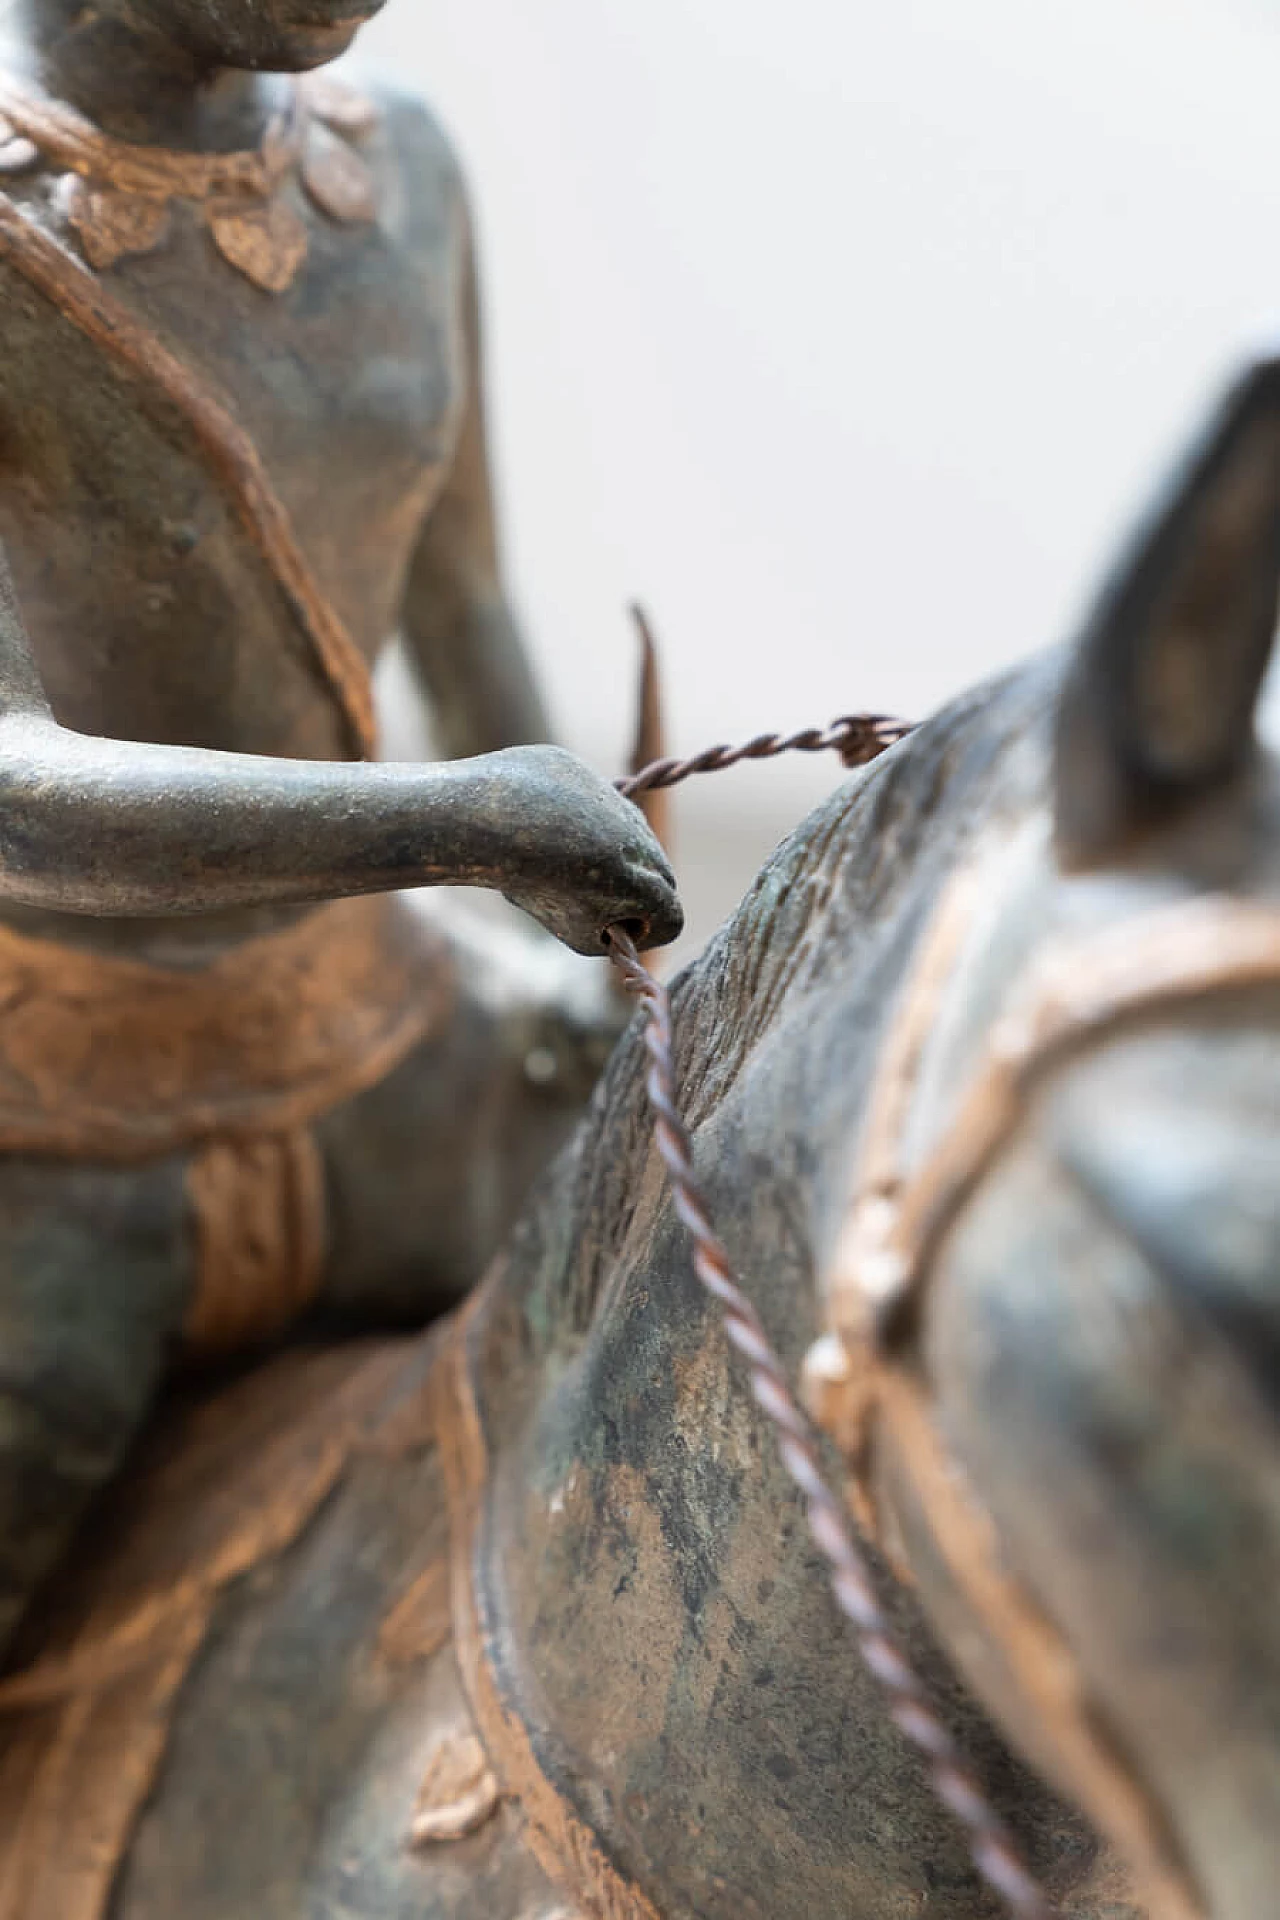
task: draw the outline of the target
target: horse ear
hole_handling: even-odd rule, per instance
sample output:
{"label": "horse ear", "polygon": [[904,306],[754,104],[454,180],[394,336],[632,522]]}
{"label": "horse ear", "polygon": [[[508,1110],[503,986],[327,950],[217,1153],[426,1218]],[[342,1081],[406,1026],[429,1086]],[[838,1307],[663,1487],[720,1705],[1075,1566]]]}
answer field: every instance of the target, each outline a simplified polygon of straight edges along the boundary
{"label": "horse ear", "polygon": [[1060,849],[1066,859],[1083,863],[1108,855],[1131,833],[1161,820],[1182,803],[1217,787],[1239,769],[1253,750],[1254,711],[1274,640],[1280,579],[1280,357],[1256,362],[1237,382],[1129,547],[1093,612],[1066,675],[1057,711],[1054,762],[1055,821]]}

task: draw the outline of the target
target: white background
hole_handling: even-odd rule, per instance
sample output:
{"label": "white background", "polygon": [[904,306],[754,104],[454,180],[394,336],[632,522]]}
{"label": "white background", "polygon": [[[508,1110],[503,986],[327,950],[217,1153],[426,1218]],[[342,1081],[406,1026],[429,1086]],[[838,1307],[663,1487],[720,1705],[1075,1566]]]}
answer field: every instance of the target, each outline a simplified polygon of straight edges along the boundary
{"label": "white background", "polygon": [[[672,737],[680,749],[867,706],[920,715],[962,684],[1066,631],[1117,534],[1239,350],[1280,315],[1280,9],[1262,0],[525,0],[391,0],[361,50],[427,93],[460,146],[478,208],[485,280],[492,426],[512,592],[549,683],[563,737],[603,768],[616,770],[626,732],[633,663],[622,607],[635,594],[648,602],[665,645]],[[833,775],[794,765],[720,777],[682,803],[679,857],[699,929],[730,905],[762,852]]]}

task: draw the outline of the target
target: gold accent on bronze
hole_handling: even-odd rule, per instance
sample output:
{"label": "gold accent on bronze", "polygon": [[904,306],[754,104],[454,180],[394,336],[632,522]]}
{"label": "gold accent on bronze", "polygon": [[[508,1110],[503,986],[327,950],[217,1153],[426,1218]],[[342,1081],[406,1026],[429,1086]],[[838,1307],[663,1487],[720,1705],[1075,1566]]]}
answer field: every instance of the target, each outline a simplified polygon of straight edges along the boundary
{"label": "gold accent on bronze", "polygon": [[419,1352],[417,1341],[387,1343],[371,1355],[344,1350],[292,1356],[275,1367],[269,1396],[249,1378],[178,1421],[140,1462],[123,1494],[121,1524],[105,1533],[90,1564],[62,1594],[54,1593],[44,1652],[34,1663],[0,1681],[0,1920],[105,1920],[118,1870],[166,1751],[180,1689],[200,1650],[223,1589],[288,1549],[311,1521],[355,1452],[377,1442],[388,1402]]}
{"label": "gold accent on bronze", "polygon": [[0,117],[0,174],[9,176],[23,173],[35,167],[40,157],[34,142],[19,133]]}
{"label": "gold accent on bronze", "polygon": [[303,77],[299,83],[307,108],[313,116],[334,131],[353,139],[360,139],[372,132],[380,120],[379,110],[372,100],[349,84],[324,71],[317,71]]}
{"label": "gold accent on bronze", "polygon": [[958,1585],[1004,1659],[1018,1689],[1051,1734],[1054,1754],[1083,1810],[1117,1844],[1137,1872],[1153,1911],[1164,1920],[1205,1920],[1203,1907],[1191,1890],[1185,1871],[1169,1866],[1180,1857],[1175,1838],[1110,1741],[1084,1693],[1075,1656],[1057,1628],[1020,1583],[1002,1565],[996,1527],[942,1443],[920,1384],[896,1368],[881,1381],[880,1413],[886,1438],[897,1452],[932,1539]]}
{"label": "gold accent on bronze", "polygon": [[394,897],[376,896],[321,906],[280,932],[238,943],[206,966],[176,969],[32,938],[0,925],[0,1149],[123,1162],[140,1161],[209,1141],[288,1133],[382,1079],[424,1035],[444,1024],[453,996],[452,964],[446,944]]}
{"label": "gold accent on bronze", "polygon": [[322,130],[313,129],[306,141],[300,165],[302,182],[313,201],[331,218],[341,223],[369,223],[376,219],[378,210],[374,180],[370,168],[353,149]]}
{"label": "gold accent on bronze", "polygon": [[428,1660],[443,1648],[452,1636],[449,1562],[445,1558],[430,1564],[395,1602],[384,1619],[378,1638],[376,1653],[380,1661],[393,1668],[409,1665]]}
{"label": "gold accent on bronze", "polygon": [[72,173],[65,176],[60,198],[65,217],[77,233],[89,264],[100,270],[108,268],[123,256],[148,253],[163,242],[171,223],[168,201],[123,192],[108,185],[93,184]]}
{"label": "gold accent on bronze", "polygon": [[28,1714],[6,1729],[0,1752],[0,1802],[12,1838],[0,1844],[0,1920],[103,1920],[115,1871],[163,1760],[174,1701],[207,1632],[210,1609],[194,1609],[153,1642],[146,1665],[60,1705]]}
{"label": "gold accent on bronze", "polygon": [[473,1729],[449,1725],[436,1733],[414,1806],[410,1838],[413,1845],[422,1846],[459,1840],[478,1830],[493,1815],[502,1797],[483,1745]]}
{"label": "gold accent on bronze", "polygon": [[855,1198],[831,1282],[828,1318],[855,1355],[870,1323],[906,1300],[919,1300],[937,1246],[975,1186],[1013,1134],[1043,1073],[1127,1020],[1210,995],[1280,983],[1280,907],[1210,894],[1166,904],[1054,948],[1033,965],[992,1028],[981,1060],[948,1128],[921,1168],[909,1173],[902,1163],[902,1144],[923,1045],[967,918],[971,876],[961,876],[929,935],[873,1093]]}
{"label": "gold accent on bronze", "polygon": [[950,1123],[918,1169],[906,1165],[906,1135],[924,1048],[977,903],[976,874],[958,875],[926,934],[872,1090],[853,1200],[829,1289],[827,1320],[845,1352],[843,1370],[818,1354],[823,1424],[838,1438],[853,1480],[852,1503],[880,1535],[872,1475],[872,1443],[894,1445],[933,1540],[1051,1740],[1073,1793],[1134,1862],[1172,1920],[1197,1920],[1202,1911],[1173,1838],[1099,1725],[1070,1647],[1032,1595],[1001,1567],[995,1523],[967,1487],[935,1429],[924,1386],[915,1374],[903,1307],[918,1315],[941,1243],[977,1185],[1016,1132],[1043,1075],[1127,1022],[1214,995],[1280,984],[1280,908],[1209,894],[1169,903],[1049,949],[1010,995]]}
{"label": "gold accent on bronze", "polygon": [[288,109],[270,124],[258,151],[204,155],[125,143],[111,138],[70,107],[37,94],[8,75],[0,74],[0,104],[8,121],[54,163],[67,168],[80,189],[64,196],[67,216],[92,266],[105,271],[123,257],[151,252],[168,236],[170,203],[177,198],[201,206],[220,254],[264,291],[280,293],[291,284],[307,252],[306,228],[280,196],[305,142],[304,117],[299,95],[293,93]]}
{"label": "gold accent on bronze", "polygon": [[230,1582],[286,1550],[329,1492],[354,1448],[377,1445],[389,1395],[418,1351],[416,1339],[383,1342],[375,1350],[340,1348],[292,1354],[273,1364],[271,1400],[260,1393],[251,1374],[173,1425],[133,1470],[121,1497],[140,1524],[110,1531],[99,1539],[94,1564],[80,1573],[51,1621],[40,1655],[32,1664],[0,1677],[0,1718],[101,1688],[151,1663],[156,1647]]}
{"label": "gold accent on bronze", "polygon": [[813,1341],[802,1362],[800,1399],[813,1422],[837,1444],[848,1475],[846,1497],[860,1530],[884,1548],[885,1534],[874,1496],[872,1443],[879,1382],[877,1349],[869,1337],[858,1341],[828,1331]]}
{"label": "gold accent on bronze", "polygon": [[272,572],[328,686],[341,709],[357,755],[372,755],[377,740],[372,683],[368,663],[315,579],[255,445],[236,418],[233,405],[207,375],[201,376],[173,353],[71,255],[4,194],[0,192],[0,258],[8,261],[54,308],[123,370],[179,412],[240,520]]}
{"label": "gold accent on bronze", "polygon": [[[41,155],[68,170],[75,187],[63,196],[66,215],[91,265],[102,272],[124,257],[154,251],[168,236],[170,202],[181,199],[199,207],[220,255],[265,293],[281,294],[292,284],[309,251],[306,224],[282,196],[290,177],[297,169],[311,198],[331,218],[346,223],[374,221],[378,210],[373,173],[345,141],[367,133],[378,119],[373,105],[339,83],[295,85],[288,108],[271,122],[258,151],[223,154],[189,153],[116,141],[68,106],[38,94],[9,75],[0,73],[0,171],[17,171]],[[16,166],[4,167],[4,140],[23,142]],[[309,125],[309,107],[323,125]]]}
{"label": "gold accent on bronze", "polygon": [[470,1377],[468,1342],[472,1318],[478,1317],[503,1269],[498,1265],[487,1283],[455,1317],[444,1336],[431,1378],[438,1443],[445,1474],[450,1518],[455,1655],[475,1726],[503,1795],[519,1803],[528,1846],[547,1876],[596,1920],[662,1920],[641,1889],[625,1879],[604,1853],[597,1838],[541,1768],[526,1725],[504,1698],[492,1665],[473,1566],[475,1539],[489,1473],[488,1451]]}
{"label": "gold accent on bronze", "polygon": [[128,143],[112,138],[68,105],[45,96],[6,73],[0,72],[0,113],[11,127],[28,137],[50,160],[78,174],[126,192],[157,199],[181,198],[199,201],[226,194],[260,199],[273,193],[294,165],[301,135],[301,120],[297,97],[270,123],[258,150],[205,154]]}
{"label": "gold accent on bronze", "polygon": [[226,198],[208,202],[205,217],[218,252],[255,285],[266,292],[281,293],[291,285],[308,251],[308,235],[301,217],[279,198],[257,205],[236,199]]}
{"label": "gold accent on bronze", "polygon": [[880,1314],[898,1298],[911,1277],[895,1236],[905,1172],[902,1162],[903,1141],[924,1050],[934,1026],[939,1000],[957,960],[978,903],[978,883],[975,874],[964,869],[951,884],[924,935],[876,1069],[863,1130],[854,1203],[843,1226],[828,1285],[828,1319],[846,1343],[855,1377],[861,1378],[876,1340],[875,1327]]}
{"label": "gold accent on bronze", "polygon": [[32,938],[0,925],[0,1149],[131,1162],[195,1147],[185,1178],[196,1243],[196,1284],[184,1331],[189,1347],[204,1354],[237,1351],[281,1333],[316,1296],[326,1247],[323,1166],[308,1124],[335,1105],[374,1084],[448,1014],[453,970],[446,946],[395,900],[376,896],[315,909],[281,932],[240,943],[203,967],[173,968]]}
{"label": "gold accent on bronze", "polygon": [[[902,1187],[901,1148],[921,1059],[936,1016],[938,1000],[954,966],[977,903],[974,877],[964,870],[951,885],[924,936],[877,1067],[864,1126],[854,1200],[841,1231],[828,1284],[826,1319],[842,1353],[843,1367],[826,1351],[820,1392],[815,1379],[811,1412],[840,1448],[849,1476],[849,1499],[859,1525],[884,1545],[884,1533],[877,1514],[872,1465],[873,1426],[881,1377],[880,1319],[910,1279],[893,1237]],[[811,1353],[823,1357],[821,1343]]]}
{"label": "gold accent on bronze", "polygon": [[186,1190],[195,1225],[197,1285],[182,1332],[189,1348],[203,1355],[237,1353],[282,1333],[314,1299],[320,1285],[326,1241],[323,1162],[316,1141],[306,1128],[286,1133],[210,1142],[199,1149],[186,1171]]}

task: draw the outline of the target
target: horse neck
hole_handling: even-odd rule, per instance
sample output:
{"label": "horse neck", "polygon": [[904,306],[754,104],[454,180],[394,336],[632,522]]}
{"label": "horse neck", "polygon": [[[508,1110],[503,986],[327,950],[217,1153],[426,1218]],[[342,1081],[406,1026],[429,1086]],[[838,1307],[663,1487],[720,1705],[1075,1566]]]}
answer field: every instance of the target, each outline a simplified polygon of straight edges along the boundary
{"label": "horse neck", "polygon": [[782,1166],[770,1153],[770,1140],[792,1141],[791,1176],[804,1189],[791,1197],[811,1223],[817,1262],[845,1198],[850,1167],[871,1095],[917,957],[941,901],[984,847],[1046,832],[1050,722],[1061,662],[1052,655],[959,698],[813,813],[781,847],[702,960],[676,985],[675,1014],[682,1110],[711,1167],[724,1155],[731,1206],[735,1139],[750,1146],[764,1166]]}
{"label": "horse neck", "polygon": [[[731,1223],[744,1183],[769,1166],[781,1206],[820,1242],[831,1197],[838,1193],[896,992],[935,899],[978,833],[994,820],[1025,815],[1043,801],[1050,710],[1060,664],[1051,656],[959,698],[885,757],[846,782],[783,842],[718,935],[672,985],[678,1099],[715,1204]],[[644,1082],[645,1056],[638,1022],[616,1050],[578,1135],[517,1234],[518,1266],[540,1291],[529,1310],[550,1341],[582,1334],[615,1281],[640,1212],[664,1203]],[[779,1141],[794,1149],[786,1168],[772,1150]]]}

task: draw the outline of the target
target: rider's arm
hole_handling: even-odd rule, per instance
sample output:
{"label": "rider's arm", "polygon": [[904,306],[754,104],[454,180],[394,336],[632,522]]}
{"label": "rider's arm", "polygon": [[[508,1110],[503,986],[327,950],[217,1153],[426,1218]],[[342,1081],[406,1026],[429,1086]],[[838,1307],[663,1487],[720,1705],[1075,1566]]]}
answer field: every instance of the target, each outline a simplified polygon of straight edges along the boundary
{"label": "rider's arm", "polygon": [[91,915],[165,915],[275,902],[295,902],[445,883],[497,888],[573,947],[598,953],[602,929],[616,919],[650,920],[656,940],[673,938],[680,923],[666,862],[637,811],[571,755],[552,747],[529,747],[438,765],[309,761],[121,741],[79,734],[57,725],[45,699],[6,565],[0,558],[0,900]]}
{"label": "rider's arm", "polygon": [[467,388],[456,449],[447,482],[426,523],[411,565],[401,617],[402,634],[430,701],[434,731],[443,753],[457,757],[550,738],[549,722],[502,586],[487,454],[477,286],[468,223],[463,268],[462,309]]}

